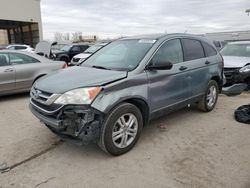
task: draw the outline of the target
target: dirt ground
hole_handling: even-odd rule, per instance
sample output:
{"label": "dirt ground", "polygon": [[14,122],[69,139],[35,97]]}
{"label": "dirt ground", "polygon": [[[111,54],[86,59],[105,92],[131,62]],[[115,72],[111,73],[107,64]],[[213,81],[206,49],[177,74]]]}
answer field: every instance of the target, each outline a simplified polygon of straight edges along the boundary
{"label": "dirt ground", "polygon": [[[245,93],[236,97],[228,97],[221,95],[215,110],[209,113],[202,113],[192,107],[170,114],[160,119],[151,122],[149,126],[145,127],[142,137],[132,151],[122,156],[113,157],[101,151],[97,146],[93,145],[82,147],[61,141],[53,134],[29,112],[28,105],[29,98],[27,94],[17,95],[0,98],[0,168],[11,167],[9,171],[0,174],[0,188],[11,187],[40,187],[58,188],[71,187],[151,187],[201,187],[250,188],[250,125],[237,123],[234,119],[233,112],[238,106],[250,103],[250,94]],[[159,125],[166,125],[165,130]]]}

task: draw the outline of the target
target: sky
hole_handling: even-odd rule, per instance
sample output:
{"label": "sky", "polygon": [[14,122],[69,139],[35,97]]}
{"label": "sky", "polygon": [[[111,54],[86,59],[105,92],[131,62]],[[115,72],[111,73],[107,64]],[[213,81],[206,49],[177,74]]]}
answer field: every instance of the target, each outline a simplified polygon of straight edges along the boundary
{"label": "sky", "polygon": [[100,38],[113,38],[123,36],[128,36],[140,34],[157,33],[182,33],[184,32],[196,34],[200,34],[213,32],[230,31],[250,30],[250,18],[244,11],[250,7],[250,0],[163,0],[41,0],[41,10],[43,26],[44,39],[48,39],[53,40],[55,32],[67,33],[68,32],[81,32],[85,35],[96,35]]}

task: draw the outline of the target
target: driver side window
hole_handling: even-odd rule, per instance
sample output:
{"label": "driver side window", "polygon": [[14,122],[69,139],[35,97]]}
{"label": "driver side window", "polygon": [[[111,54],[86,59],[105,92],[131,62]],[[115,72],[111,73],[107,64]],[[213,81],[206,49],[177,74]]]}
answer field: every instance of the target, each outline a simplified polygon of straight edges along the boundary
{"label": "driver side window", "polygon": [[169,62],[173,64],[174,64],[178,63],[183,62],[183,54],[180,40],[178,39],[175,39],[168,41],[163,44],[158,50],[155,54],[152,60],[153,64],[156,62]]}

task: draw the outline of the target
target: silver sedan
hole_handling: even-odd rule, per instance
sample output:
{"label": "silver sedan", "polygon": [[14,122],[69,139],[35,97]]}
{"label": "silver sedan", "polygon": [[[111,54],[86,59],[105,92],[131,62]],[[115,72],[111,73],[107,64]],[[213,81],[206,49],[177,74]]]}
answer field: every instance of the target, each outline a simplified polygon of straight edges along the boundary
{"label": "silver sedan", "polygon": [[60,61],[55,61],[42,57],[38,55],[27,52],[14,51],[6,50],[1,50],[0,53],[0,95],[4,95],[29,91],[35,81],[41,77],[51,72],[64,68],[64,62]]}

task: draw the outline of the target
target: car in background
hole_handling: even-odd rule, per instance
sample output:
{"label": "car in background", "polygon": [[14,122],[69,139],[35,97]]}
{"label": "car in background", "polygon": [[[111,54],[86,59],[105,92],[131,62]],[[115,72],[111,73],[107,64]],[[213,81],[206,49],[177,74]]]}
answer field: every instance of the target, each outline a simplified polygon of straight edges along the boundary
{"label": "car in background", "polygon": [[107,45],[99,50],[84,61],[80,66],[76,66],[44,77],[36,82],[31,89],[30,111],[52,131],[63,139],[72,141],[79,144],[87,144],[91,142],[98,143],[101,149],[113,155],[121,155],[131,150],[138,140],[142,132],[143,127],[152,119],[184,107],[190,104],[197,103],[200,110],[208,112],[213,110],[218,99],[218,95],[222,88],[223,64],[223,59],[213,44],[204,38],[186,34],[157,34],[153,35],[143,35],[119,39]]}
{"label": "car in background", "polygon": [[53,61],[49,59],[32,53],[26,52],[17,51],[9,50],[1,50],[0,53],[0,95],[4,95],[18,93],[25,92],[29,91],[33,83],[37,80],[43,76],[48,74],[54,71],[56,71],[65,67],[65,62],[59,61]]}
{"label": "car in background", "polygon": [[5,48],[9,45],[0,45],[0,50],[2,50],[7,49]]}
{"label": "car in background", "polygon": [[63,61],[67,63],[70,62],[73,57],[74,56],[85,51],[86,49],[90,47],[90,45],[88,44],[73,44],[69,45],[65,45],[59,50],[53,50],[53,55],[54,55],[56,60],[58,60]]}
{"label": "car in background", "polygon": [[78,54],[79,55],[74,56],[69,64],[69,65],[76,66],[74,65],[79,65],[81,63],[87,58],[101,48],[106,45],[108,44],[106,43],[100,43],[96,44],[90,47],[82,53]]}
{"label": "car in background", "polygon": [[8,50],[18,50],[22,51],[29,52],[33,53],[34,52],[34,48],[30,47],[29,45],[19,44],[11,44],[13,45],[9,45],[5,48]]}
{"label": "car in background", "polygon": [[225,41],[213,41],[213,43],[218,51],[219,51],[228,43]]}
{"label": "car in background", "polygon": [[224,73],[226,77],[226,85],[228,86],[239,83],[245,83],[248,85],[248,89],[250,89],[250,41],[241,41],[239,42],[231,42],[226,45],[220,52],[224,59]]}

